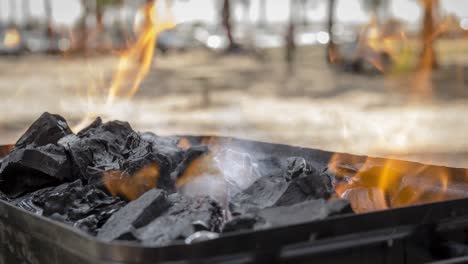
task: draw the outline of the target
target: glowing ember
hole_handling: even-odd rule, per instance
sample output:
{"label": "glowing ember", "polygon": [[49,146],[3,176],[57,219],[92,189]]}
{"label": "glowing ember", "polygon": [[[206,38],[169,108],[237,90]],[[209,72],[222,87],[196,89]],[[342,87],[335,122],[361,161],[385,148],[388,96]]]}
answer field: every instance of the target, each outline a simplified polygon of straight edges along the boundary
{"label": "glowing ember", "polygon": [[138,198],[143,194],[149,190],[156,187],[160,173],[160,169],[158,164],[154,163],[146,166],[132,175],[130,175],[127,173],[119,171],[111,171],[104,173],[103,178],[104,183],[107,188],[112,195],[117,196],[122,196],[129,200],[134,200]]}
{"label": "glowing ember", "polygon": [[19,45],[21,41],[21,37],[20,34],[18,30],[14,28],[6,30],[3,40],[3,45],[9,48],[11,48],[15,47]]}

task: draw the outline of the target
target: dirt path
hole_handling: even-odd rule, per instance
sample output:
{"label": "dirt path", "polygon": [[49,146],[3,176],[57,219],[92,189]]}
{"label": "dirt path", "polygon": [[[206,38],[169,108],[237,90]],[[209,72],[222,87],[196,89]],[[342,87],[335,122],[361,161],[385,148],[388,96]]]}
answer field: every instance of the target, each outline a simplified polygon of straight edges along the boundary
{"label": "dirt path", "polygon": [[402,75],[383,78],[376,76],[356,76],[331,70],[323,62],[321,49],[300,50],[301,54],[295,76],[285,76],[280,54],[272,53],[268,59],[262,62],[247,56],[235,56],[221,57],[201,51],[157,57],[150,74],[133,101],[119,100],[109,108],[104,106],[104,99],[96,96],[106,85],[112,74],[116,59],[112,57],[100,57],[88,59],[47,57],[0,58],[0,95],[3,100],[0,110],[0,144],[12,143],[31,122],[44,111],[60,113],[76,125],[88,111],[99,113],[106,119],[117,119],[128,120],[137,130],[150,130],[160,134],[215,134],[232,136],[362,154],[403,156],[411,159],[434,163],[468,167],[468,124],[466,116],[468,112],[468,100],[465,83],[468,76],[464,71],[453,70],[452,66],[446,66],[436,77],[431,97],[414,96],[414,76]]}

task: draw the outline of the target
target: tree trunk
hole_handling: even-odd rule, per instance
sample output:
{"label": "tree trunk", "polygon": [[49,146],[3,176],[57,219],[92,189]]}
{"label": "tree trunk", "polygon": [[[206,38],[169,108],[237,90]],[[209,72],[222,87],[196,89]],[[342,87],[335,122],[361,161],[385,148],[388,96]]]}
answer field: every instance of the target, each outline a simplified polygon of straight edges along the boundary
{"label": "tree trunk", "polygon": [[296,21],[295,16],[296,7],[298,6],[298,2],[295,0],[289,0],[290,4],[289,24],[286,32],[285,39],[286,45],[285,56],[285,60],[287,64],[287,72],[288,76],[292,75],[294,72],[294,64],[296,51],[295,32]]}
{"label": "tree trunk", "polygon": [[229,45],[228,50],[232,50],[233,49],[237,46],[234,40],[232,32],[231,13],[231,9],[230,0],[224,0],[223,6],[222,9],[222,17],[223,25],[225,29],[229,41]]}
{"label": "tree trunk", "polygon": [[96,5],[95,15],[96,25],[96,29],[98,33],[98,34],[104,31],[103,14],[104,13],[103,8],[101,5]]}
{"label": "tree trunk", "polygon": [[49,0],[43,0],[46,19],[47,21],[46,35],[49,39],[53,37],[54,33],[53,24],[52,12],[52,8],[51,1]]}
{"label": "tree trunk", "polygon": [[338,57],[338,53],[336,45],[334,39],[333,35],[334,17],[335,17],[336,1],[334,0],[329,0],[328,10],[328,14],[327,29],[329,36],[329,41],[327,46],[326,59],[328,63],[334,63],[337,61]]}
{"label": "tree trunk", "polygon": [[438,10],[438,0],[422,0],[424,8],[423,22],[423,26],[421,34],[422,47],[422,51],[420,55],[418,68],[421,70],[431,70],[437,67],[438,65],[436,53],[434,48],[434,44],[436,36],[436,29],[435,25],[436,21],[436,13]]}
{"label": "tree trunk", "polygon": [[90,11],[89,0],[81,0],[81,4],[83,9],[84,10],[79,22],[79,39],[77,40],[76,47],[77,49],[82,51],[86,53],[88,49],[88,43],[89,33],[87,25],[87,19],[89,15]]}

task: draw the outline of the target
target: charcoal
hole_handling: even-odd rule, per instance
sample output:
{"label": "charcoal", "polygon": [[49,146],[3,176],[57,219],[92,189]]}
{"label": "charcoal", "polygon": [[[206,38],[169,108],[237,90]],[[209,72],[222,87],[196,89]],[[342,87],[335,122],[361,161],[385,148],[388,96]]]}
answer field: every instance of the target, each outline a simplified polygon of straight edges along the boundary
{"label": "charcoal", "polygon": [[192,234],[184,240],[185,244],[190,244],[204,241],[209,240],[215,239],[219,237],[219,233],[207,231],[199,231]]}
{"label": "charcoal", "polygon": [[37,193],[32,196],[32,202],[34,206],[40,208],[42,215],[77,227],[92,234],[96,234],[100,227],[108,220],[110,216],[126,204],[119,197],[113,197],[92,185],[85,185],[81,179],[70,183],[65,183],[56,187]]}
{"label": "charcoal", "polygon": [[235,217],[226,223],[223,227],[223,233],[227,233],[231,232],[240,231],[252,230],[257,225],[264,225],[264,220],[260,217],[256,215],[252,214],[247,214],[243,215],[240,215]]}
{"label": "charcoal", "polygon": [[329,198],[334,191],[331,179],[329,175],[314,168],[303,158],[295,157],[288,159],[288,169],[285,178],[289,183],[287,188],[279,200],[274,204],[278,206],[285,205],[290,205],[310,199]]}
{"label": "charcoal", "polygon": [[288,184],[283,178],[271,175],[269,176],[265,176],[259,179],[255,182],[248,188],[242,192],[237,194],[232,198],[230,206],[232,211],[235,213],[243,214],[265,208],[269,207],[274,206],[276,202],[280,199],[282,194],[284,193],[288,186]]}
{"label": "charcoal", "polygon": [[274,206],[285,206],[303,202],[311,199],[328,198],[333,192],[333,188],[331,180],[328,174],[322,173],[315,169],[302,158],[288,159],[288,165],[286,170],[282,176],[274,175],[265,176],[256,181],[247,189],[232,198],[231,208],[234,212],[245,213]]}
{"label": "charcoal", "polygon": [[168,196],[168,200],[171,205],[164,213],[147,225],[139,229],[134,232],[139,240],[146,244],[159,246],[166,245],[176,240],[185,239],[197,231],[194,226],[202,222],[207,226],[210,232],[219,232],[224,220],[222,209],[217,202],[207,197],[188,197],[175,193]]}
{"label": "charcoal", "polygon": [[177,146],[179,142],[180,138],[173,136],[168,136],[164,137],[162,136],[158,136],[151,132],[145,132],[140,134],[141,138],[145,141],[151,143],[155,151],[164,155],[164,156],[168,156],[173,158],[172,162],[174,167],[178,165],[183,159],[184,151],[180,148],[174,146]]}
{"label": "charcoal", "polygon": [[319,199],[315,200],[311,200],[288,206],[281,206],[263,209],[258,212],[258,216],[265,220],[265,224],[256,228],[274,227],[285,226],[304,223],[314,221],[321,220],[333,215],[348,213],[352,213],[351,207],[348,201],[344,200],[334,200],[326,201],[323,199]]}
{"label": "charcoal", "polygon": [[64,146],[70,154],[73,166],[72,173],[77,178],[81,178],[86,180],[90,183],[102,183],[102,173],[119,171],[123,177],[130,177],[138,171],[151,164],[156,163],[159,169],[159,176],[157,181],[158,187],[172,192],[175,188],[174,184],[169,175],[182,158],[182,150],[177,147],[177,141],[164,140],[153,134],[139,134],[132,129],[128,123],[124,122],[115,121],[103,123],[98,117],[90,126],[79,132],[76,136],[72,135],[63,138],[59,143]]}
{"label": "charcoal", "polygon": [[29,146],[21,149],[14,149],[3,161],[0,168],[0,190],[11,197],[16,197],[24,193],[36,190],[43,187],[60,184],[62,182],[72,180],[71,173],[71,165],[68,159],[65,149],[61,146],[50,144],[45,146],[33,147]]}
{"label": "charcoal", "polygon": [[72,132],[64,118],[58,115],[54,115],[46,112],[47,113],[42,114],[40,118],[33,123],[30,127],[20,138],[15,145],[15,149],[19,149],[23,148],[27,146],[32,146],[36,147],[48,145],[57,143],[59,139],[72,133]]}
{"label": "charcoal", "polygon": [[136,200],[132,201],[113,215],[104,225],[98,233],[98,238],[107,241],[118,240],[116,239],[124,240],[135,239],[131,232],[136,229],[145,226],[165,211],[170,205],[167,200],[166,194],[163,190],[157,189],[152,189]]}
{"label": "charcoal", "polygon": [[0,190],[0,200],[3,200],[9,202],[10,200],[8,196],[2,192]]}
{"label": "charcoal", "polygon": [[190,147],[186,152],[183,159],[171,174],[171,177],[173,181],[174,181],[181,177],[184,173],[187,167],[196,159],[206,154],[210,151],[208,147],[206,146],[197,146],[193,147]]}
{"label": "charcoal", "polygon": [[115,121],[102,124],[99,118],[90,126],[77,134],[78,139],[71,137],[64,139],[61,143],[65,145],[71,157],[73,165],[73,173],[76,177],[88,180],[94,176],[98,176],[101,172],[116,169],[120,169],[119,162],[123,158],[121,153],[129,135],[135,133],[128,123]]}

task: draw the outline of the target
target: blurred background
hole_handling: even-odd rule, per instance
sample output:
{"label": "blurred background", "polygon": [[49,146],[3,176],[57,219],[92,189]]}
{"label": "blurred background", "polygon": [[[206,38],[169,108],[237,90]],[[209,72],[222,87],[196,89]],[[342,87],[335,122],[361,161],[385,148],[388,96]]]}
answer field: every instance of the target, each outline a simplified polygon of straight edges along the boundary
{"label": "blurred background", "polygon": [[394,157],[459,167],[468,167],[468,17],[468,3],[462,0],[141,0],[0,0],[0,115],[0,144],[12,144],[43,111],[62,114],[77,131],[99,115],[106,120],[117,119],[129,121],[135,129],[165,135],[223,135],[352,153]]}

